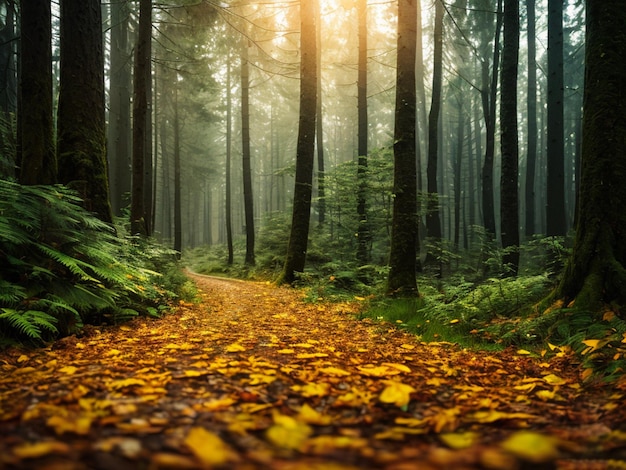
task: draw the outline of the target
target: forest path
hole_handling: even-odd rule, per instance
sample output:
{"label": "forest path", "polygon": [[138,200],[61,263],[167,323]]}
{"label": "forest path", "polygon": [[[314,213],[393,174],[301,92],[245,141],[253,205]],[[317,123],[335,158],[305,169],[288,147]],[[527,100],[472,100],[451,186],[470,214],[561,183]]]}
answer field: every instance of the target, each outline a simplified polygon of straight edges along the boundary
{"label": "forest path", "polygon": [[159,320],[140,318],[119,327],[93,328],[82,338],[69,337],[39,351],[10,349],[0,352],[0,468],[13,469],[258,469],[407,469],[624,468],[626,461],[625,381],[611,387],[601,384],[583,385],[576,369],[564,353],[545,360],[511,350],[495,353],[466,351],[449,344],[426,344],[387,325],[357,320],[355,304],[304,303],[300,291],[267,284],[220,279],[190,274],[200,290],[201,303],[180,305],[175,312]]}

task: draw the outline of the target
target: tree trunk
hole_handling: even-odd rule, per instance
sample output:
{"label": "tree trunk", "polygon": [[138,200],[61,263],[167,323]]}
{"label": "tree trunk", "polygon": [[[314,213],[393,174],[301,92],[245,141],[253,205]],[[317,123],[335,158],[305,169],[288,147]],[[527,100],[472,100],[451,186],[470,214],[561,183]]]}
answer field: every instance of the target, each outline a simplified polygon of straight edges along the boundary
{"label": "tree trunk", "polygon": [[301,26],[300,103],[295,182],[291,229],[287,253],[284,268],[279,283],[293,284],[296,279],[296,273],[304,271],[308,241],[309,230],[313,174],[317,89],[317,59],[316,30],[317,26],[315,22],[316,0],[300,0],[300,22]]}
{"label": "tree trunk", "polygon": [[535,26],[535,0],[526,0],[528,29],[527,38],[528,61],[527,69],[527,121],[528,119],[527,138],[526,173],[525,190],[525,233],[528,238],[536,233],[535,226],[535,175],[537,147],[537,90],[536,92],[537,80],[536,47],[535,44],[536,39]]}
{"label": "tree trunk", "polygon": [[105,99],[104,80],[104,61],[101,6],[99,0],[64,0],[61,4],[61,28],[60,45],[61,51],[60,82],[57,127],[58,131],[59,181],[75,188],[83,200],[86,209],[96,214],[103,221],[112,222],[112,213],[109,200],[108,173],[106,154]]}
{"label": "tree trunk", "polygon": [[504,249],[503,262],[509,274],[516,275],[519,267],[519,220],[518,197],[518,136],[517,113],[517,85],[519,49],[519,0],[505,0],[501,88],[501,102],[500,115],[502,166],[501,181],[501,230],[502,244]]}
{"label": "tree trunk", "polygon": [[325,177],[324,135],[323,132],[323,115],[322,110],[323,106],[322,95],[322,76],[321,72],[322,56],[321,37],[322,33],[321,28],[321,12],[319,0],[316,5],[316,22],[319,25],[316,32],[317,50],[317,66],[318,70],[317,79],[317,87],[318,91],[317,95],[316,112],[317,116],[316,127],[316,143],[318,171],[317,172],[318,194],[318,224],[320,227],[324,225],[326,212]]}
{"label": "tree trunk", "polygon": [[150,235],[146,219],[145,200],[145,163],[148,117],[148,98],[151,83],[147,78],[146,70],[150,68],[150,54],[152,5],[150,0],[140,0],[140,6],[138,34],[135,50],[134,68],[133,103],[132,162],[132,185],[130,218],[131,216],[131,233],[146,236]]}
{"label": "tree trunk", "polygon": [[494,200],[494,190],[493,181],[495,146],[496,112],[497,90],[500,56],[500,35],[502,24],[502,0],[498,0],[496,14],[496,24],[491,77],[487,60],[482,62],[482,87],[481,92],[486,131],[485,155],[482,172],[482,209],[485,228],[488,234],[495,237],[496,231]]}
{"label": "tree trunk", "polygon": [[131,95],[131,69],[129,61],[128,26],[129,13],[127,4],[127,0],[116,0],[111,3],[111,42],[110,57],[111,63],[109,81],[110,85],[109,96],[109,122],[107,143],[109,160],[110,188],[112,208],[114,214],[119,216],[127,203],[125,199],[131,190],[131,115],[130,111]]}
{"label": "tree trunk", "polygon": [[562,236],[566,234],[565,187],[564,166],[564,127],[563,114],[564,110],[563,69],[563,0],[548,0],[548,71],[547,130],[547,203],[546,210],[547,236]]}
{"label": "tree trunk", "polygon": [[399,0],[398,9],[398,31],[396,95],[394,134],[394,195],[392,229],[390,255],[390,269],[387,288],[389,294],[411,297],[419,295],[416,280],[416,265],[418,237],[417,214],[416,149],[415,133],[416,115],[416,96],[415,71],[417,26],[416,21],[416,0]]}
{"label": "tree trunk", "polygon": [[255,263],[255,238],[252,178],[251,165],[250,136],[249,84],[250,86],[249,71],[249,65],[248,52],[249,42],[247,38],[242,43],[241,66],[241,102],[242,124],[242,166],[244,201],[245,222],[246,240],[246,247],[245,264],[252,267]]}
{"label": "tree trunk", "polygon": [[626,40],[623,29],[626,22],[626,0],[586,0],[587,27],[586,32],[586,67],[584,99],[581,179],[576,234],[573,252],[556,295],[567,303],[575,299],[577,308],[600,312],[600,303],[615,303],[622,306],[626,303],[626,251],[624,243],[626,232],[626,213],[623,208],[626,201],[626,185],[623,180],[626,173],[626,68]]}
{"label": "tree trunk", "polygon": [[[54,146],[51,50],[51,11],[50,2],[43,1],[21,0],[21,6],[20,93],[20,105],[19,122],[21,139],[19,165],[19,179],[22,184],[52,184],[57,182],[57,164]],[[68,82],[67,87],[72,87]]]}
{"label": "tree trunk", "polygon": [[370,243],[371,236],[367,214],[367,188],[368,144],[367,71],[367,0],[359,0],[357,5],[358,13],[358,37],[359,41],[358,58],[357,96],[358,112],[358,147],[357,192],[357,211],[359,223],[358,228],[357,260],[362,265],[369,263]]}
{"label": "tree trunk", "polygon": [[234,261],[233,239],[232,228],[232,187],[231,176],[232,132],[232,101],[231,78],[231,62],[229,56],[227,64],[226,111],[227,111],[226,122],[226,160],[225,164],[226,168],[225,179],[225,218],[226,234],[228,253],[228,257],[227,261],[228,265],[232,265]]}
{"label": "tree trunk", "polygon": [[[441,241],[442,234],[437,176],[438,170],[438,159],[439,123],[441,104],[443,52],[443,25],[444,7],[441,0],[435,0],[435,15],[434,38],[432,99],[428,122],[428,153],[427,176],[428,204],[426,219],[427,235],[436,244]],[[430,258],[434,253],[429,253]]]}
{"label": "tree trunk", "polygon": [[182,251],[182,190],[181,167],[181,157],[179,109],[178,96],[178,83],[174,83],[174,88],[173,109],[174,113],[173,120],[173,131],[174,187],[174,244],[173,248],[177,253],[178,258],[180,258]]}

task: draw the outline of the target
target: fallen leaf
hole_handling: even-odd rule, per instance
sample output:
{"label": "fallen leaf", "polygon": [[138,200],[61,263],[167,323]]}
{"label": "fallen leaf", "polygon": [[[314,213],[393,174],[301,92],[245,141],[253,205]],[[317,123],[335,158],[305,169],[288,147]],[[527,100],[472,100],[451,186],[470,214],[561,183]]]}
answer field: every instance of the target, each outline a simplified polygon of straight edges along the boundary
{"label": "fallen leaf", "polygon": [[517,457],[535,463],[541,463],[550,461],[555,459],[559,456],[558,441],[556,438],[529,431],[518,431],[507,438],[501,445],[503,449],[511,453]]}
{"label": "fallen leaf", "polygon": [[384,403],[389,403],[401,407],[408,405],[411,393],[416,391],[412,386],[399,382],[390,380],[385,382],[386,386],[379,397],[379,400]]}
{"label": "fallen leaf", "polygon": [[275,412],[273,416],[274,420],[274,425],[267,429],[266,436],[271,443],[280,448],[296,450],[301,446],[312,433],[312,429],[305,423],[297,420],[292,417]]}
{"label": "fallen leaf", "polygon": [[227,462],[232,461],[235,455],[231,449],[225,444],[219,436],[201,427],[192,427],[184,441],[186,446],[202,464],[211,467],[225,465]]}

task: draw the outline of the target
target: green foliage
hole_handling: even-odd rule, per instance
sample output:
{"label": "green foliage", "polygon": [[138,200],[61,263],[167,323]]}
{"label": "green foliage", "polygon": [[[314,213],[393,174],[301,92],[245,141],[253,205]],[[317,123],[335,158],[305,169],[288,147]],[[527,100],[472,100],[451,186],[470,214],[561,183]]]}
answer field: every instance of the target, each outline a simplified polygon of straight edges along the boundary
{"label": "green foliage", "polygon": [[84,210],[73,192],[62,186],[23,186],[0,179],[0,302],[0,339],[29,340],[36,343],[78,331],[86,323],[116,323],[141,314],[157,315],[165,301],[175,295],[156,282],[161,276],[145,261],[158,259],[163,253],[161,248],[137,240],[118,237],[114,229]]}

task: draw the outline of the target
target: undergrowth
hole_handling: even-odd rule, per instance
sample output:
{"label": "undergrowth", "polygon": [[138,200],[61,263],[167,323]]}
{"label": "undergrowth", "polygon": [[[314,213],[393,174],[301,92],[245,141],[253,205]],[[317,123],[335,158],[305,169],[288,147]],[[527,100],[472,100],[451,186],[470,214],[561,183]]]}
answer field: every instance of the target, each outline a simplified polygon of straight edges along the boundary
{"label": "undergrowth", "polygon": [[171,300],[183,292],[184,281],[179,279],[174,266],[174,253],[153,242],[117,234],[114,228],[98,219],[81,207],[80,200],[73,192],[62,186],[24,186],[0,179],[0,305],[0,346],[20,342],[29,342],[37,344],[77,332],[86,324],[119,323],[140,315],[159,316]]}

